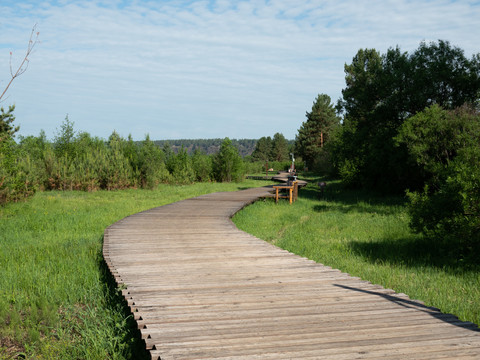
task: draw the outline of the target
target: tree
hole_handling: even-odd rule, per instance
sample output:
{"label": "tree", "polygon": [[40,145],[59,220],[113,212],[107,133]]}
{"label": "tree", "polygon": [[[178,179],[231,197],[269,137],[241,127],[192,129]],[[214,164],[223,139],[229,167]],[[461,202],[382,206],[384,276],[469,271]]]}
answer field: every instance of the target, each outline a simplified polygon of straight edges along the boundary
{"label": "tree", "polygon": [[54,148],[55,152],[58,157],[64,156],[68,158],[73,158],[75,155],[75,146],[74,141],[75,139],[74,122],[69,120],[68,114],[67,114],[59,129],[58,128],[54,140]]}
{"label": "tree", "polygon": [[340,101],[339,108],[345,113],[345,117],[351,121],[355,121],[361,124],[369,120],[372,114],[380,101],[379,86],[379,81],[382,69],[382,60],[380,54],[374,49],[360,49],[354,57],[351,64],[344,66],[346,87],[342,90],[343,100]]}
{"label": "tree", "polygon": [[216,180],[222,182],[241,181],[243,177],[243,161],[238,152],[238,149],[233,146],[231,141],[228,137],[224,139],[221,145],[220,150],[214,157],[213,164],[214,175]]}
{"label": "tree", "polygon": [[192,166],[194,170],[196,179],[197,181],[204,182],[210,181],[212,177],[212,158],[208,155],[201,151],[196,149],[192,156]]}
{"label": "tree", "polygon": [[46,149],[50,145],[47,139],[45,131],[41,130],[38,136],[31,135],[26,137],[19,135],[19,143],[21,148],[23,152],[27,154],[36,160],[43,160],[43,156]]}
{"label": "tree", "polygon": [[142,146],[138,148],[138,170],[140,178],[140,183],[143,188],[153,188],[160,183],[168,180],[170,176],[165,166],[163,151],[151,141],[149,135],[146,135],[145,139],[142,143]]}
{"label": "tree", "polygon": [[319,94],[314,101],[311,112],[306,112],[307,120],[302,123],[295,140],[295,149],[297,154],[303,158],[307,166],[313,167],[316,162],[325,150],[324,146],[330,139],[333,133],[340,123],[340,120],[336,114],[334,107],[329,96],[325,94]]}
{"label": "tree", "polygon": [[480,256],[480,114],[477,110],[466,106],[453,110],[446,110],[437,105],[432,106],[410,118],[402,125],[397,140],[407,145],[410,156],[423,170],[427,176],[424,191],[408,192],[410,200],[409,210],[411,217],[411,224],[412,229],[438,241],[444,240],[458,244],[462,256]]}
{"label": "tree", "polygon": [[192,161],[183,145],[176,155],[174,154],[170,157],[169,165],[171,169],[170,171],[174,181],[178,184],[190,184],[194,182],[195,178],[195,172],[192,166]]}
{"label": "tree", "polygon": [[[19,126],[13,126],[12,124],[15,119],[13,112],[16,106],[12,105],[6,112],[3,107],[0,110],[0,203],[4,203],[11,200],[16,200],[31,194],[34,192],[29,183],[28,176],[19,165],[17,150],[17,146],[13,138],[15,133],[19,130]],[[37,43],[39,33],[35,33],[36,26],[33,26],[25,56],[16,71],[13,70],[12,59],[12,52],[10,52],[10,70],[11,78],[3,90],[0,95],[0,102],[15,79],[27,70],[29,62],[28,58]]]}
{"label": "tree", "polygon": [[424,110],[424,108],[433,104],[437,104],[441,106],[445,109],[454,109],[461,106],[466,103],[473,104],[478,100],[480,85],[480,54],[473,56],[470,60],[466,58],[462,49],[450,45],[448,41],[439,40],[438,43],[433,42],[429,43],[422,42],[419,47],[410,57],[412,84],[410,110],[411,114]]}
{"label": "tree", "polygon": [[342,92],[343,98],[337,105],[344,115],[343,124],[333,148],[334,163],[346,183],[388,191],[403,191],[406,187],[417,188],[423,185],[422,171],[417,164],[411,163],[405,143],[398,144],[394,139],[398,134],[399,127],[411,116],[433,104],[438,104],[446,109],[452,109],[464,103],[476,103],[480,93],[480,58],[478,54],[469,61],[460,49],[451,46],[448,42],[441,40],[437,43],[421,43],[418,49],[411,54],[401,52],[399,48],[390,49],[383,56],[373,49],[359,50],[350,65],[345,65],[346,79],[346,87]]}
{"label": "tree", "polygon": [[121,146],[122,152],[125,158],[128,159],[130,165],[132,169],[135,174],[138,174],[140,166],[139,153],[139,149],[138,151],[139,146],[138,144],[134,142],[131,134],[129,134],[127,139],[125,142],[121,142]]}
{"label": "tree", "polygon": [[403,144],[407,147],[410,158],[421,168],[424,174],[425,181],[430,187],[438,190],[438,184],[443,181],[444,172],[462,149],[476,146],[480,144],[480,128],[479,115],[474,109],[464,106],[457,109],[448,111],[435,104],[405,121],[401,127],[395,139],[399,144]]}
{"label": "tree", "polygon": [[288,142],[283,135],[284,134],[279,133],[275,133],[272,142],[272,150],[271,154],[272,160],[277,161],[285,161],[289,159],[289,149]]}
{"label": "tree", "polygon": [[252,154],[253,159],[255,160],[264,162],[270,159],[272,159],[272,141],[271,137],[261,137],[257,142],[255,149]]}
{"label": "tree", "polygon": [[15,133],[19,130],[19,126],[13,126],[12,124],[15,119],[15,117],[13,114],[14,108],[15,110],[15,105],[11,105],[13,106],[9,106],[9,108],[7,112],[6,113],[3,107],[0,108],[0,141],[4,140],[3,139],[12,137],[13,138]]}
{"label": "tree", "polygon": [[28,44],[26,53],[22,61],[16,70],[14,72],[12,65],[12,58],[13,54],[10,51],[10,72],[11,78],[6,86],[0,96],[0,102],[15,79],[21,75],[27,70],[29,63],[29,57],[32,53],[38,41],[39,32],[36,31],[36,23],[32,29],[30,37]]}

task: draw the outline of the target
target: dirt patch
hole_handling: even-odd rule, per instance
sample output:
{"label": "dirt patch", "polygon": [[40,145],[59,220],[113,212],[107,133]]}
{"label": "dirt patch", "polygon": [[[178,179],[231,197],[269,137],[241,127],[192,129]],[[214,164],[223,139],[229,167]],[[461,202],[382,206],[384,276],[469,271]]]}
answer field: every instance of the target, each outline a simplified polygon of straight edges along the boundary
{"label": "dirt patch", "polygon": [[17,342],[12,339],[8,337],[0,337],[0,359],[25,359],[24,353],[25,349],[21,343]]}

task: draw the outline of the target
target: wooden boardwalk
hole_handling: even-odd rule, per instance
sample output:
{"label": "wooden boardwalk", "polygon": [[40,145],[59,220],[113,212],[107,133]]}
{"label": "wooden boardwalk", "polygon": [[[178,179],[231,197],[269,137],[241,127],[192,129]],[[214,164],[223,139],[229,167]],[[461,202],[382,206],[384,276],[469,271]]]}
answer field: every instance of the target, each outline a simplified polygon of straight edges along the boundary
{"label": "wooden boardwalk", "polygon": [[435,359],[480,359],[480,334],[476,326],[411,300],[406,296],[359,279],[285,251],[241,231],[231,222],[230,217],[246,205],[267,194],[270,188],[259,188],[230,193],[214,193],[156,208],[127,217],[106,229],[104,240],[104,258],[126,297],[153,359],[230,359]]}

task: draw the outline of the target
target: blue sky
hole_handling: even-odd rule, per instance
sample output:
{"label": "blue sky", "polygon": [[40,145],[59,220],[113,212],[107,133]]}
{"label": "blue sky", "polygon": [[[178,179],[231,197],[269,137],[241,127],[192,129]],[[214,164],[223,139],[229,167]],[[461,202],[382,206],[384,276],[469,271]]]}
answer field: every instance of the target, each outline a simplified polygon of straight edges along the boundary
{"label": "blue sky", "polygon": [[21,61],[32,27],[36,22],[40,41],[30,59],[29,70],[14,82],[1,106],[16,105],[16,124],[21,126],[20,135],[38,135],[42,128],[51,139],[67,114],[77,130],[86,131],[95,136],[106,138],[115,130],[125,138],[129,133],[137,140],[143,139],[147,133],[154,139],[205,138],[258,138],[280,132],[290,139],[294,138],[317,94],[326,93],[336,102],[344,85],[344,64],[350,62],[359,48],[374,48],[383,53],[390,47],[400,46],[403,51],[414,51],[421,41],[447,40],[464,50],[467,57],[480,52],[478,37],[480,33],[480,3],[476,1],[390,0],[262,1],[258,0],[236,1],[152,1],[86,1],[78,0],[12,1],[0,0],[0,90],[9,82],[9,53],[13,51],[13,66]]}

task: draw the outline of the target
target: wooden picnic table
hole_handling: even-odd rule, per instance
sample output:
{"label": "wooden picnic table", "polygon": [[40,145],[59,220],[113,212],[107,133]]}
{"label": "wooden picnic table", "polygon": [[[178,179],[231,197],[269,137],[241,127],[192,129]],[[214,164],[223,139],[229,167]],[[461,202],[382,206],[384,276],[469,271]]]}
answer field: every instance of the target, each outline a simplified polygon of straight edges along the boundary
{"label": "wooden picnic table", "polygon": [[[296,201],[296,200],[298,196],[298,181],[293,181],[290,185],[286,184],[278,185],[274,185],[273,187],[275,190],[275,200],[277,204],[279,198],[284,198],[289,199],[289,203],[292,204],[292,202]],[[282,190],[287,190],[287,194],[285,195],[281,195],[280,192]]]}

